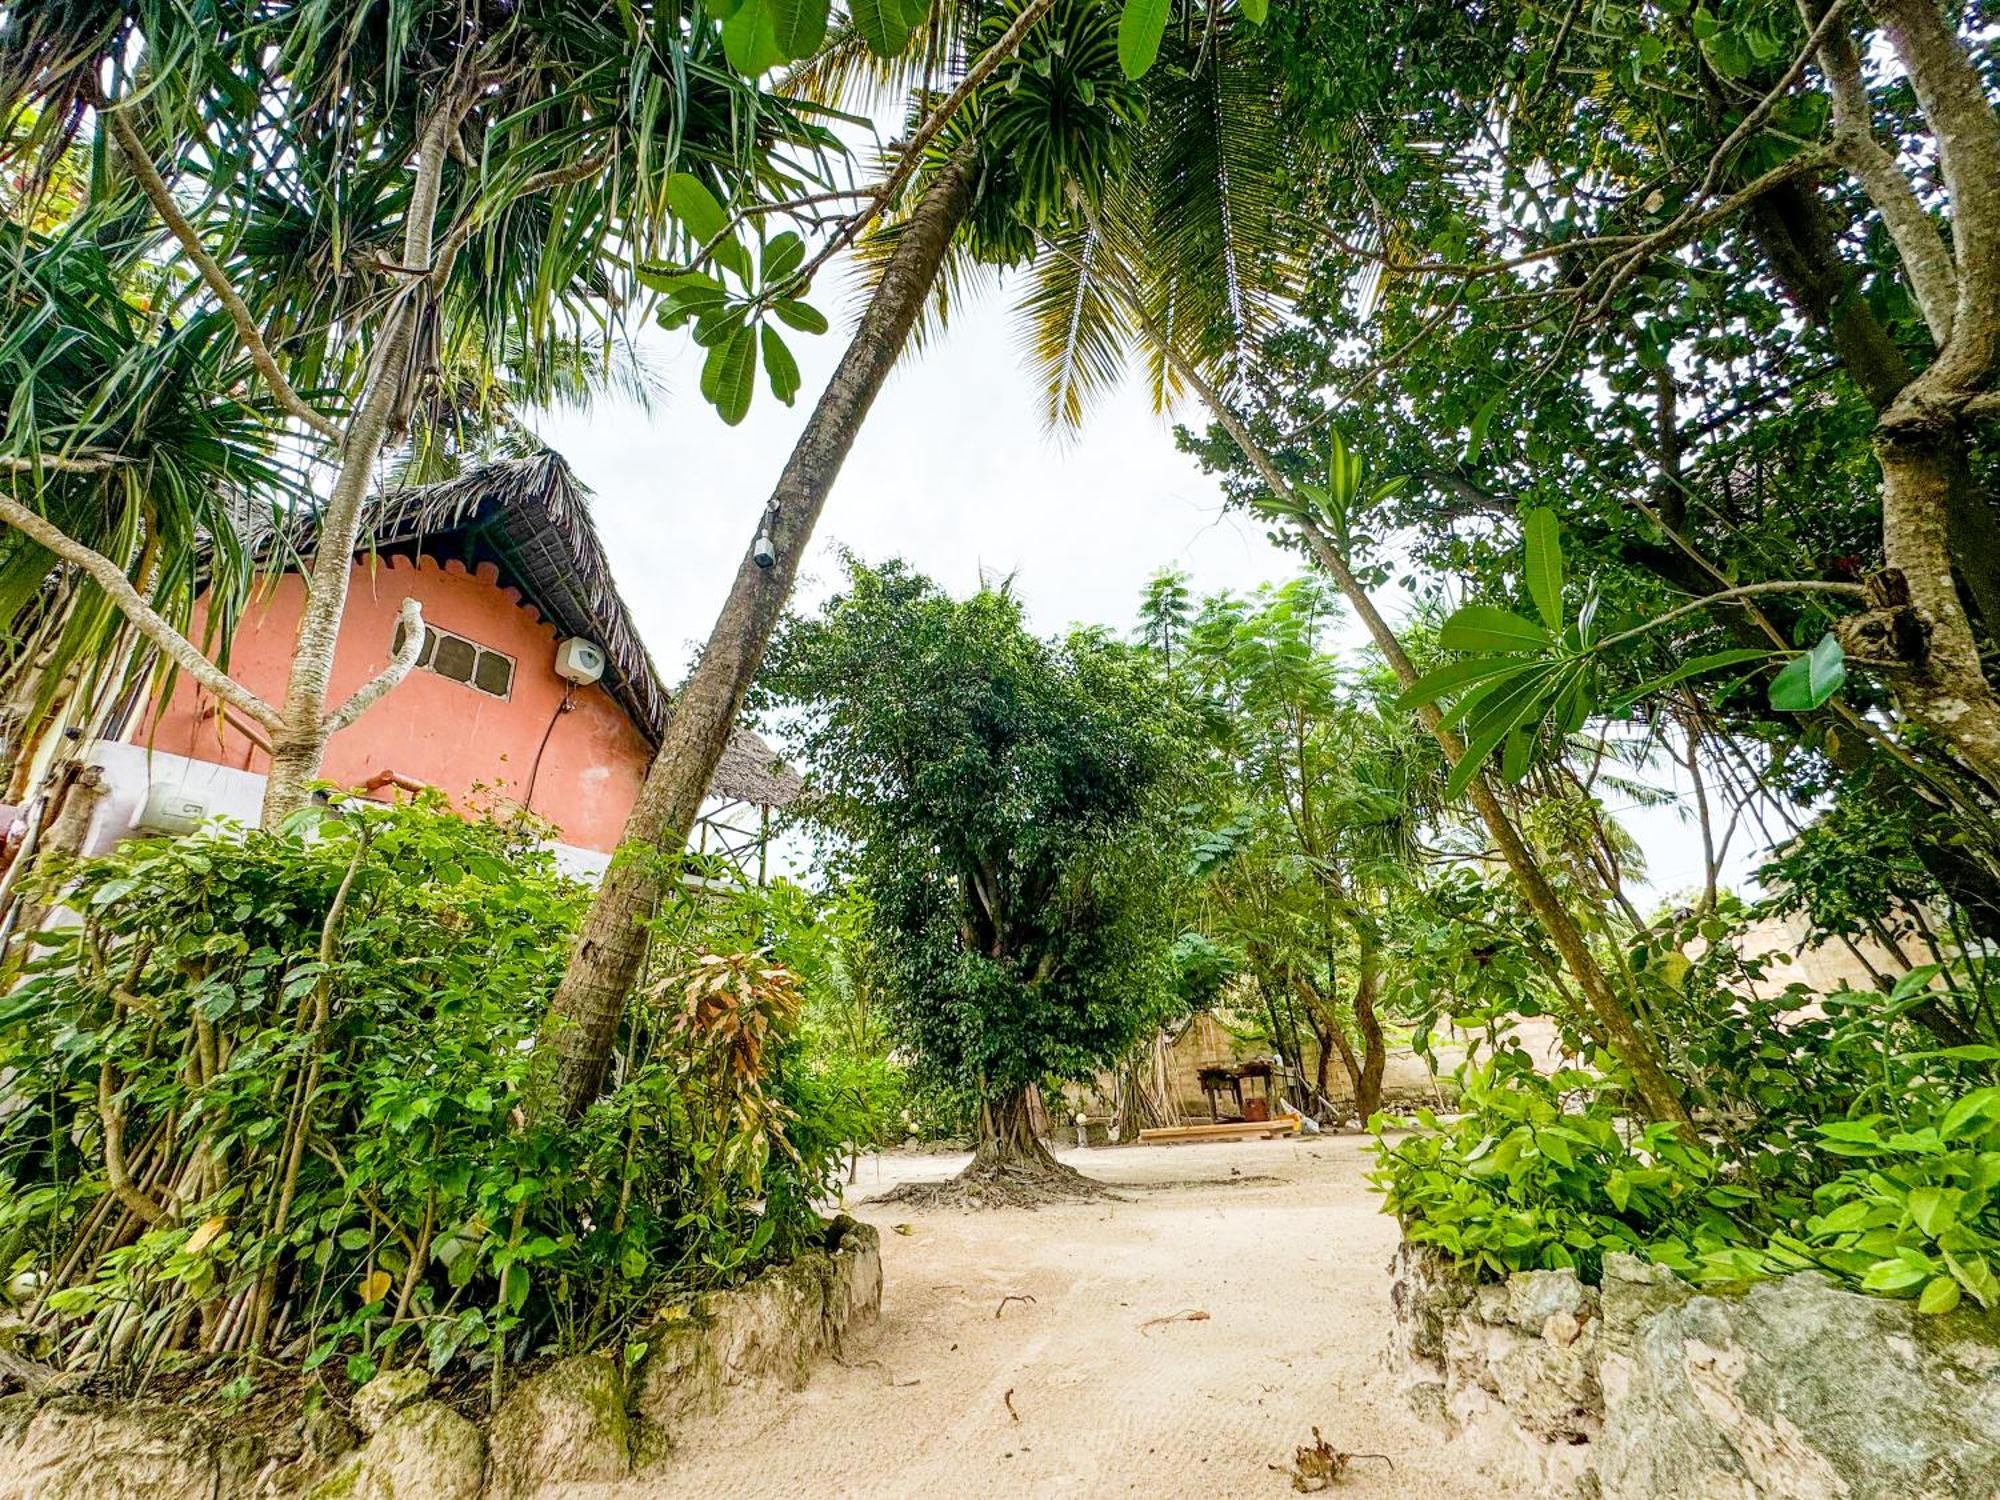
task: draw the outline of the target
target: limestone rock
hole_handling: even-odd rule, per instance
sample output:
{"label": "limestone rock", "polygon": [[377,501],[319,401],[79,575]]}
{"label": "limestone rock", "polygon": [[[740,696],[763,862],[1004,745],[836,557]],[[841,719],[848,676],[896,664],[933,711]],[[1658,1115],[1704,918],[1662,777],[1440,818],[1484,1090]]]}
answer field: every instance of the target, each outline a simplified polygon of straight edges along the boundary
{"label": "limestone rock", "polygon": [[365,1434],[375,1434],[395,1412],[421,1398],[429,1388],[431,1378],[418,1367],[405,1367],[378,1374],[355,1392],[352,1403],[354,1420]]}
{"label": "limestone rock", "polygon": [[477,1426],[439,1402],[420,1400],[390,1415],[365,1446],[349,1455],[336,1469],[307,1493],[307,1500],[479,1500],[484,1482],[487,1447]]}
{"label": "limestone rock", "polygon": [[211,1495],[247,1493],[253,1483],[258,1456],[252,1445],[221,1440],[203,1424],[190,1422],[186,1412],[140,1404],[98,1405],[63,1397],[38,1408],[20,1429],[12,1450],[0,1464],[0,1500],[207,1500]]}
{"label": "limestone rock", "polygon": [[1524,1271],[1510,1276],[1505,1284],[1506,1320],[1518,1328],[1539,1331],[1553,1314],[1562,1313],[1580,1320],[1593,1300],[1573,1269]]}
{"label": "limestone rock", "polygon": [[848,1334],[873,1326],[879,1314],[883,1283],[879,1231],[844,1214],[837,1216],[828,1229],[827,1245],[833,1263],[825,1310],[826,1346],[839,1350]]}
{"label": "limestone rock", "polygon": [[1396,1364],[1417,1364],[1441,1370],[1444,1328],[1460,1314],[1473,1297],[1473,1283],[1430,1247],[1404,1241],[1389,1263],[1391,1304],[1395,1315],[1391,1328],[1391,1358]]}
{"label": "limestone rock", "polygon": [[2000,1318],[1966,1309],[1941,1319],[1918,1317],[1911,1303],[1852,1294],[1811,1273],[1719,1292],[1699,1291],[1661,1267],[1618,1254],[1607,1256],[1601,1288],[1592,1290],[1564,1272],[1519,1274],[1500,1286],[1450,1289],[1449,1270],[1404,1254],[1396,1303],[1413,1404],[1442,1425],[1475,1464],[1522,1476],[1535,1494],[1606,1500],[1959,1500],[2000,1495]]}
{"label": "limestone rock", "polygon": [[1596,1465],[1605,1500],[1642,1500],[1698,1494],[1741,1500],[1943,1500],[2000,1493],[2000,1319],[1967,1311],[1939,1319],[1919,1317],[1910,1302],[1858,1296],[1810,1272],[1755,1284],[1739,1294],[1701,1294],[1655,1267],[1606,1266],[1601,1372],[1607,1410]]}
{"label": "limestone rock", "polygon": [[669,1453],[685,1423],[692,1417],[716,1411],[722,1403],[724,1384],[712,1324],[685,1316],[650,1332],[647,1354],[640,1366],[633,1405],[640,1427],[638,1458],[642,1464],[660,1461]]}
{"label": "limestone rock", "polygon": [[728,1386],[771,1380],[790,1390],[801,1390],[808,1381],[812,1362],[824,1347],[827,1291],[832,1279],[831,1259],[822,1251],[808,1251],[787,1264],[777,1266],[716,1301],[713,1335],[723,1379]]}
{"label": "limestone rock", "polygon": [[523,1500],[550,1484],[614,1480],[626,1476],[631,1468],[632,1434],[626,1407],[624,1383],[616,1365],[604,1356],[588,1355],[563,1359],[523,1381],[502,1403],[488,1432],[495,1500]]}

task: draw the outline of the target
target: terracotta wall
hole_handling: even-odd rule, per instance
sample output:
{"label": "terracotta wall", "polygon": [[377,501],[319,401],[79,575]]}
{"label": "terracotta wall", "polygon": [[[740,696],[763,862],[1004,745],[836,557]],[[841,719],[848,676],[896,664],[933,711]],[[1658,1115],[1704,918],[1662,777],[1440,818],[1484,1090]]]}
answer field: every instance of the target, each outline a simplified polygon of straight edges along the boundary
{"label": "terracotta wall", "polygon": [[[416,597],[429,624],[515,658],[511,695],[504,700],[419,668],[331,742],[323,773],[329,781],[357,788],[384,771],[440,788],[466,809],[522,804],[556,826],[563,842],[605,852],[615,847],[651,756],[649,746],[616,702],[598,686],[577,690],[571,711],[557,715],[566,684],[553,673],[557,632],[485,563],[470,573],[460,563],[398,557],[356,561],[335,660],[331,702],[337,704],[386,665],[402,600]],[[194,759],[262,772],[269,759],[234,715],[218,720],[213,698],[184,678],[131,738]],[[229,657],[231,674],[270,703],[281,700],[303,596],[303,579],[290,573],[272,583],[247,612]],[[533,769],[546,732],[538,775]]]}

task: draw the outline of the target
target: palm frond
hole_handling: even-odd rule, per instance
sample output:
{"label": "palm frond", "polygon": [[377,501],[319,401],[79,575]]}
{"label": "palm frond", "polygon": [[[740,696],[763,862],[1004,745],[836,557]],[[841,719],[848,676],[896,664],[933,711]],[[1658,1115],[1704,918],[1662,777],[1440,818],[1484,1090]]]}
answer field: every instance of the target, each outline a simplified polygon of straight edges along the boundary
{"label": "palm frond", "polygon": [[1051,431],[1075,431],[1093,405],[1115,389],[1124,372],[1127,337],[1115,296],[1103,283],[1104,238],[1096,229],[1081,225],[1045,237],[1047,248],[1029,269],[1024,292],[1017,305],[1022,353],[1043,394],[1043,420]]}

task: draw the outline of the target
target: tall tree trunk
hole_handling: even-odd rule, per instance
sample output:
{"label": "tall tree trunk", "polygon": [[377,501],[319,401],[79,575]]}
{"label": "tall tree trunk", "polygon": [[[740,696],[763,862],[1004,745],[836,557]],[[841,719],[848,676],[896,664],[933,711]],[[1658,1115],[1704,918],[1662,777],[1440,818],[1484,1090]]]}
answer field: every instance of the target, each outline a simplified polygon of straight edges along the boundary
{"label": "tall tree trunk", "polygon": [[340,469],[320,518],[295,645],[294,659],[281,705],[283,727],[273,730],[271,758],[260,815],[261,827],[272,831],[306,802],[308,785],[318,777],[332,729],[327,703],[338,635],[346,607],[355,549],[376,464],[394,428],[410,382],[412,354],[422,308],[432,294],[429,275],[444,159],[463,110],[454,93],[438,103],[421,136],[411,199],[405,216],[401,268],[388,273],[405,277],[392,295],[370,357],[368,377],[360,404],[344,436]]}
{"label": "tall tree trunk", "polygon": [[1376,1007],[1379,985],[1379,949],[1365,922],[1357,925],[1358,963],[1353,1009],[1357,1029],[1362,1037],[1363,1053],[1356,1090],[1356,1107],[1361,1125],[1366,1128],[1368,1121],[1381,1109],[1383,1081],[1386,1068],[1386,1051],[1382,1029]]}
{"label": "tall tree trunk", "polygon": [[[943,258],[972,201],[975,163],[964,148],[934,178],[901,234],[859,326],[797,442],[758,525],[773,542],[774,562],[762,568],[747,551],[706,646],[681,693],[624,831],[624,843],[676,853],[683,848],[755,673],[790,594],[800,563],[837,475],[935,283]],[[580,1113],[600,1093],[629,991],[637,975],[646,942],[641,924],[659,901],[664,860],[626,859],[613,862],[587,914],[551,1006],[546,1046],[556,1055],[556,1103],[568,1117]]]}
{"label": "tall tree trunk", "polygon": [[1029,1089],[1024,1088],[1001,1096],[981,1098],[974,1158],[960,1176],[970,1178],[1005,1172],[1062,1177],[1070,1171],[1057,1161],[1034,1129]]}
{"label": "tall tree trunk", "polygon": [[[1471,801],[1520,886],[1529,905],[1574,978],[1607,1037],[1612,1050],[1630,1073],[1641,1104],[1651,1117],[1692,1131],[1692,1118],[1652,1043],[1589,949],[1587,940],[1482,773],[1474,774],[1468,789]],[[1312,554],[1325,568],[1359,616],[1402,687],[1413,685],[1419,676],[1402,643],[1324,531],[1307,520],[1299,528]],[[1209,381],[1160,336],[1135,297],[1127,309],[1147,327],[1163,356],[1206,405],[1257,470],[1276,498],[1295,500],[1295,494],[1266,451]],[[1419,717],[1454,766],[1466,752],[1463,741],[1443,724],[1443,713],[1433,704],[1418,710]]]}
{"label": "tall tree trunk", "polygon": [[[1951,204],[1951,244],[1956,300],[1937,356],[1898,393],[1877,424],[1875,451],[1883,473],[1883,531],[1886,560],[1902,574],[1917,630],[1886,630],[1910,670],[1895,686],[1904,709],[1954,750],[1993,792],[2000,795],[2000,698],[1983,671],[1978,642],[1961,600],[1953,570],[1953,517],[1966,515],[1961,490],[1968,484],[1960,426],[1969,403],[1992,389],[2000,366],[2000,126],[1984,79],[1954,21],[1935,0],[1873,0],[1872,8],[1906,73],[1936,144],[1938,169]],[[1993,551],[1989,524],[1982,536],[1958,538],[1958,550]],[[1889,218],[1897,204],[1877,202]]]}

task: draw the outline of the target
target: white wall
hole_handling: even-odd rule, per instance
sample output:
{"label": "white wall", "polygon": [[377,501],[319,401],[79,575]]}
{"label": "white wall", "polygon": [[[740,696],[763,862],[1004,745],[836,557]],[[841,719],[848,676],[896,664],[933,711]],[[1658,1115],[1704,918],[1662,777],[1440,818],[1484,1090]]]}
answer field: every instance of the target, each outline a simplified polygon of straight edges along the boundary
{"label": "white wall", "polygon": [[[83,854],[102,854],[124,839],[156,830],[138,828],[137,821],[152,786],[163,785],[203,800],[207,818],[227,818],[246,825],[257,824],[266,782],[261,774],[195,760],[135,744],[100,742],[87,754],[87,761],[103,771],[104,790],[84,838]],[[596,884],[610,862],[608,853],[553,842],[548,846],[560,871],[574,878]]]}

